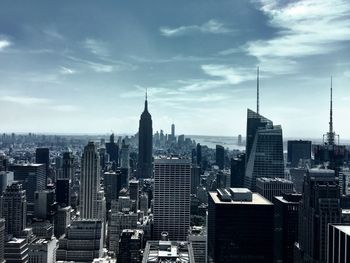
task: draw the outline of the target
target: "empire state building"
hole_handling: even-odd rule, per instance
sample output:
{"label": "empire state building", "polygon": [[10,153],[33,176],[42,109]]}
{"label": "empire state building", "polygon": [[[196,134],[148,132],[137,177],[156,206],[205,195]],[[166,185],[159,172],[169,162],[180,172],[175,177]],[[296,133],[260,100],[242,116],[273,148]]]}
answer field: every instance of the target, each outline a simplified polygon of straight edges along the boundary
{"label": "empire state building", "polygon": [[139,131],[138,166],[138,178],[142,179],[143,178],[151,178],[153,169],[152,162],[152,146],[153,146],[152,142],[153,138],[152,119],[151,115],[148,111],[147,93],[146,92],[145,106],[144,110],[141,116],[139,123]]}

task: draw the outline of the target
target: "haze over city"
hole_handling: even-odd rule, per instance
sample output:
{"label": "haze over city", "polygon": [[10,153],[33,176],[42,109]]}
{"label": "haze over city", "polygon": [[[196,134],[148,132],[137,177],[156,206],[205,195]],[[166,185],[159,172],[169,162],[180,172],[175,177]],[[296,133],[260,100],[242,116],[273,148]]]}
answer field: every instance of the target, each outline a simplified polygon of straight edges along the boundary
{"label": "haze over city", "polygon": [[330,76],[333,75],[334,101],[334,128],[341,138],[350,138],[350,125],[348,121],[350,72],[348,59],[350,55],[350,4],[344,0],[320,1],[275,1],[271,0],[253,1],[207,1],[156,1],[150,2],[128,1],[63,1],[57,2],[37,1],[34,6],[31,2],[13,1],[2,1],[0,11],[0,95],[2,122],[2,132],[71,133],[106,133],[112,130],[118,133],[134,134],[138,128],[139,113],[143,108],[144,94],[147,87],[149,98],[149,108],[154,120],[154,130],[170,126],[172,122],[176,123],[178,133],[231,136],[245,133],[246,109],[256,109],[256,67],[260,66],[260,113],[282,125],[284,137],[321,138],[328,128]]}

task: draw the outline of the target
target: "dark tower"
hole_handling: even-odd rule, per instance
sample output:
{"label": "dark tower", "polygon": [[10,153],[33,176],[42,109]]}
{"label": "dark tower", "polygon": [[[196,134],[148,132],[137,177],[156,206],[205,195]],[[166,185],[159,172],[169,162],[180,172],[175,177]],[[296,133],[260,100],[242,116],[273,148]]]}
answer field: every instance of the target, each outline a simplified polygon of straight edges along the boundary
{"label": "dark tower", "polygon": [[153,136],[152,123],[152,119],[151,115],[148,111],[147,93],[146,91],[145,107],[140,119],[139,124],[139,136],[138,169],[138,178],[151,178],[152,174],[152,142]]}

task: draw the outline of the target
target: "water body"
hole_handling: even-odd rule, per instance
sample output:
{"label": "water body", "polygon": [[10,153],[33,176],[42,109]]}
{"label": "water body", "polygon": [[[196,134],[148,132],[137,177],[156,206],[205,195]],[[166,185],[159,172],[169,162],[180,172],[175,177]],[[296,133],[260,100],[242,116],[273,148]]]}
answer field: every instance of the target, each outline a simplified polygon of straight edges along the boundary
{"label": "water body", "polygon": [[242,151],[245,150],[245,142],[243,142],[243,145],[237,145],[238,138],[237,137],[225,136],[211,136],[191,135],[185,136],[192,139],[196,141],[196,142],[214,149],[217,145],[221,145],[226,148],[229,148],[230,150],[237,149]]}

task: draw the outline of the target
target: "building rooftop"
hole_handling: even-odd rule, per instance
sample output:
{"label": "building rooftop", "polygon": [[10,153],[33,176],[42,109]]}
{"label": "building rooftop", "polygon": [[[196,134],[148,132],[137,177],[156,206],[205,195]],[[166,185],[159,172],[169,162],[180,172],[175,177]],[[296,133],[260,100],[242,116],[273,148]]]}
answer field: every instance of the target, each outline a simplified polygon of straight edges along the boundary
{"label": "building rooftop", "polygon": [[[271,202],[259,194],[257,193],[252,193],[249,189],[245,188],[225,188],[225,196],[222,198],[220,198],[220,195],[217,190],[217,192],[209,192],[209,194],[212,199],[216,204],[231,205],[239,205],[237,204],[244,205],[273,205]],[[238,198],[233,197],[236,195],[237,196],[238,194]],[[248,194],[250,198],[245,198],[248,197]],[[242,199],[239,198],[242,197]]]}
{"label": "building rooftop", "polygon": [[194,263],[194,260],[192,246],[188,242],[168,241],[148,241],[144,253],[142,263],[150,263],[154,262],[158,263],[177,262],[190,263]]}
{"label": "building rooftop", "polygon": [[333,225],[333,226],[343,232],[348,235],[350,235],[350,225]]}
{"label": "building rooftop", "polygon": [[258,181],[265,183],[288,183],[292,184],[292,181],[282,178],[274,177],[276,178],[264,177],[261,177],[257,178],[257,182]]}

